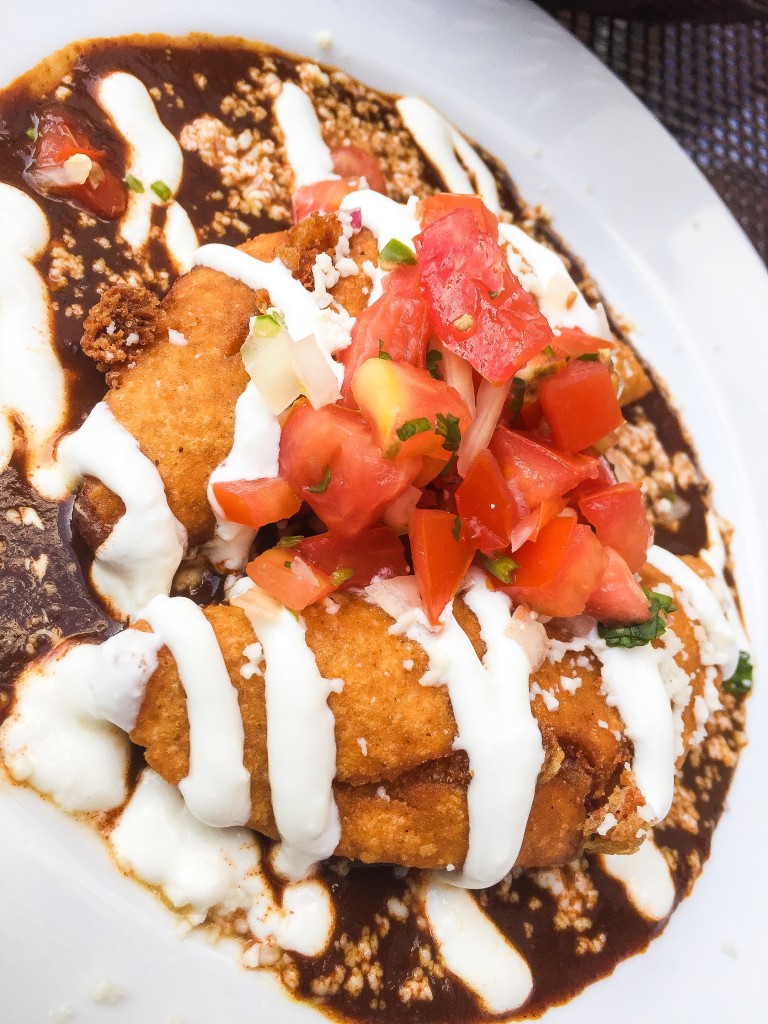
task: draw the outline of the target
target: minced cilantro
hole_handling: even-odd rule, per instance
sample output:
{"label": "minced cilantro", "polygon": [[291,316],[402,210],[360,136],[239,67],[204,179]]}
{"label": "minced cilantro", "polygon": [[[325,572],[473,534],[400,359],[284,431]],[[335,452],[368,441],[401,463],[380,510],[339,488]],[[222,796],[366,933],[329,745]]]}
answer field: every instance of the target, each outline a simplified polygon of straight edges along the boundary
{"label": "minced cilantro", "polygon": [[598,623],[598,634],[606,643],[610,647],[634,648],[645,645],[662,636],[666,629],[665,615],[677,610],[671,597],[654,591],[644,590],[649,602],[650,615],[647,620],[641,623],[622,626],[608,626],[602,623]]}
{"label": "minced cilantro", "polygon": [[747,694],[751,691],[753,683],[753,667],[749,653],[745,651],[740,651],[737,666],[732,676],[722,683],[723,690],[733,696],[743,696]]}
{"label": "minced cilantro", "polygon": [[453,527],[451,532],[454,538],[458,543],[461,533],[461,520],[457,515],[454,519]]}
{"label": "minced cilantro", "polygon": [[510,413],[512,417],[517,416],[521,410],[524,402],[526,387],[526,382],[523,378],[515,377],[512,382],[510,393]]}
{"label": "minced cilantro", "polygon": [[433,426],[430,420],[425,417],[419,417],[404,422],[396,431],[398,438],[404,442],[413,436],[420,433],[432,430]]}
{"label": "minced cilantro", "polygon": [[326,492],[331,480],[331,474],[330,467],[326,465],[323,476],[320,482],[307,488],[310,493],[322,493]]}
{"label": "minced cilantro", "polygon": [[384,343],[382,339],[378,339],[378,358],[385,360],[390,360],[392,359],[391,355],[384,350]]}
{"label": "minced cilantro", "polygon": [[446,415],[438,413],[435,418],[436,420],[435,433],[444,438],[443,449],[450,452],[454,452],[458,450],[461,439],[461,434],[458,417],[450,413]]}
{"label": "minced cilantro", "polygon": [[480,560],[485,569],[505,585],[509,585],[511,583],[514,570],[518,568],[518,563],[510,556],[502,554],[498,554],[494,556],[489,556],[481,554]]}
{"label": "minced cilantro", "polygon": [[437,367],[441,363],[443,356],[441,352],[435,349],[430,349],[426,355],[426,369],[433,378],[437,380],[441,379],[437,371]]}

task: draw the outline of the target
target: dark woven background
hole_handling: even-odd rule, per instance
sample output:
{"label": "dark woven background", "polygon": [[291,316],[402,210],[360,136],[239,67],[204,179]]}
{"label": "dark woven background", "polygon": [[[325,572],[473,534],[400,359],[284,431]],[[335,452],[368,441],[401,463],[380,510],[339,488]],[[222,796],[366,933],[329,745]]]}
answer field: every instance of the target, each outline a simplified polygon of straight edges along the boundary
{"label": "dark woven background", "polygon": [[650,0],[598,0],[567,3],[560,0],[538,1],[615,72],[662,122],[702,170],[747,233],[764,261],[768,265],[768,0],[686,0],[661,3]]}

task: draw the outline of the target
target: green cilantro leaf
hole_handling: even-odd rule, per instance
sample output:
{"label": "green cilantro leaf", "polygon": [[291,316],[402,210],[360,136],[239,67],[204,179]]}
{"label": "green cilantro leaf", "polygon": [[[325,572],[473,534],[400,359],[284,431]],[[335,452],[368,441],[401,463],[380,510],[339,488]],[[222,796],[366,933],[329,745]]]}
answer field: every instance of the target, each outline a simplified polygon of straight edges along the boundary
{"label": "green cilantro leaf", "polygon": [[722,683],[723,690],[733,696],[744,696],[751,691],[753,683],[753,667],[749,653],[745,651],[740,651],[739,656],[738,663],[733,675]]}
{"label": "green cilantro leaf", "polygon": [[326,465],[323,476],[320,482],[307,488],[308,492],[316,494],[326,492],[331,480],[331,474],[330,467]]}
{"label": "green cilantro leaf", "polygon": [[461,439],[461,434],[458,417],[450,413],[446,416],[442,414],[438,413],[435,418],[436,420],[435,433],[444,438],[444,442],[442,446],[446,451],[453,452],[458,450]]}
{"label": "green cilantro leaf", "polygon": [[457,542],[460,540],[461,530],[461,526],[462,526],[460,518],[457,515],[454,520],[453,526],[451,531],[454,538]]}
{"label": "green cilantro leaf", "polygon": [[434,425],[425,417],[419,417],[404,422],[396,431],[398,438],[404,442],[413,436],[420,433],[432,430]]}
{"label": "green cilantro leaf", "polygon": [[511,584],[514,570],[518,568],[518,563],[510,556],[498,553],[494,556],[480,555],[480,561],[484,568],[501,582],[506,585]]}
{"label": "green cilantro leaf", "polygon": [[437,371],[438,365],[442,362],[443,356],[441,352],[435,349],[430,349],[426,355],[426,368],[429,373],[434,379],[439,380],[441,379]]}
{"label": "green cilantro leaf", "polygon": [[526,387],[526,383],[525,379],[518,377],[514,377],[512,383],[510,394],[510,413],[512,417],[517,416],[521,410],[524,402]]}
{"label": "green cilantro leaf", "polygon": [[608,626],[602,623],[598,623],[598,634],[606,643],[610,647],[621,647],[629,649],[645,645],[662,636],[666,629],[665,616],[677,609],[671,597],[654,591],[644,590],[649,602],[649,618],[642,623],[619,626]]}
{"label": "green cilantro leaf", "polygon": [[382,339],[378,339],[378,358],[385,360],[391,360],[392,358],[390,354],[385,351],[383,347],[384,343]]}

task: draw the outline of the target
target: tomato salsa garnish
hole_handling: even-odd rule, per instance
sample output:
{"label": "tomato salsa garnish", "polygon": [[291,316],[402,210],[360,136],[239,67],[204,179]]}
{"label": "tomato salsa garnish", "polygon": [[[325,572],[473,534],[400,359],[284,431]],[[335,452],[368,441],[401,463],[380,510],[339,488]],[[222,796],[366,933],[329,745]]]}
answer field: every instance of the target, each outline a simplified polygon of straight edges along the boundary
{"label": "tomato salsa garnish", "polygon": [[[510,268],[499,240],[497,219],[478,197],[438,194],[416,204],[421,227],[414,250],[396,238],[382,247],[382,292],[355,321],[349,347],[339,355],[346,371],[339,401],[315,406],[301,397],[283,412],[278,477],[213,485],[220,512],[233,521],[257,528],[277,522],[284,537],[249,563],[248,573],[258,585],[296,612],[343,589],[364,587],[372,582],[414,572],[425,616],[437,628],[473,562],[487,573],[488,584],[545,617],[591,615],[610,629],[648,621],[649,601],[634,575],[643,567],[652,535],[640,489],[617,481],[601,454],[623,421],[610,357],[616,342],[569,327],[554,330]],[[337,178],[298,190],[294,199],[297,216],[311,209],[334,209],[363,176],[368,187],[383,187],[372,155],[348,146],[333,153]]]}

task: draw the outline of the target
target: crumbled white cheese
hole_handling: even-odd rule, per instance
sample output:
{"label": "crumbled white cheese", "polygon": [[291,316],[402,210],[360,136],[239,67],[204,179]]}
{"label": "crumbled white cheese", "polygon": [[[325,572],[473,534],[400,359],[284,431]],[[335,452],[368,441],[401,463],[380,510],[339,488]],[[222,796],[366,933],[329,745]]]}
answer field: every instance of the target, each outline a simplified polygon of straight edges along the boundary
{"label": "crumbled white cheese", "polygon": [[172,329],[168,329],[168,339],[170,343],[176,346],[182,347],[188,345],[188,340],[182,332]]}
{"label": "crumbled white cheese", "polygon": [[409,917],[409,910],[405,903],[395,897],[391,897],[387,903],[387,909],[389,916],[399,921],[403,922]]}
{"label": "crumbled white cheese", "polygon": [[379,786],[376,791],[377,798],[382,799],[388,801],[391,799],[387,793],[384,786]]}
{"label": "crumbled white cheese", "polygon": [[402,663],[403,667],[406,671],[412,671],[414,667],[415,663],[413,659],[404,659]]}
{"label": "crumbled white cheese", "polygon": [[600,836],[604,836],[613,828],[617,825],[617,820],[614,814],[607,812],[603,820],[596,830]]}
{"label": "crumbled white cheese", "polygon": [[364,757],[368,757],[367,741],[362,737],[358,737],[357,742]]}

